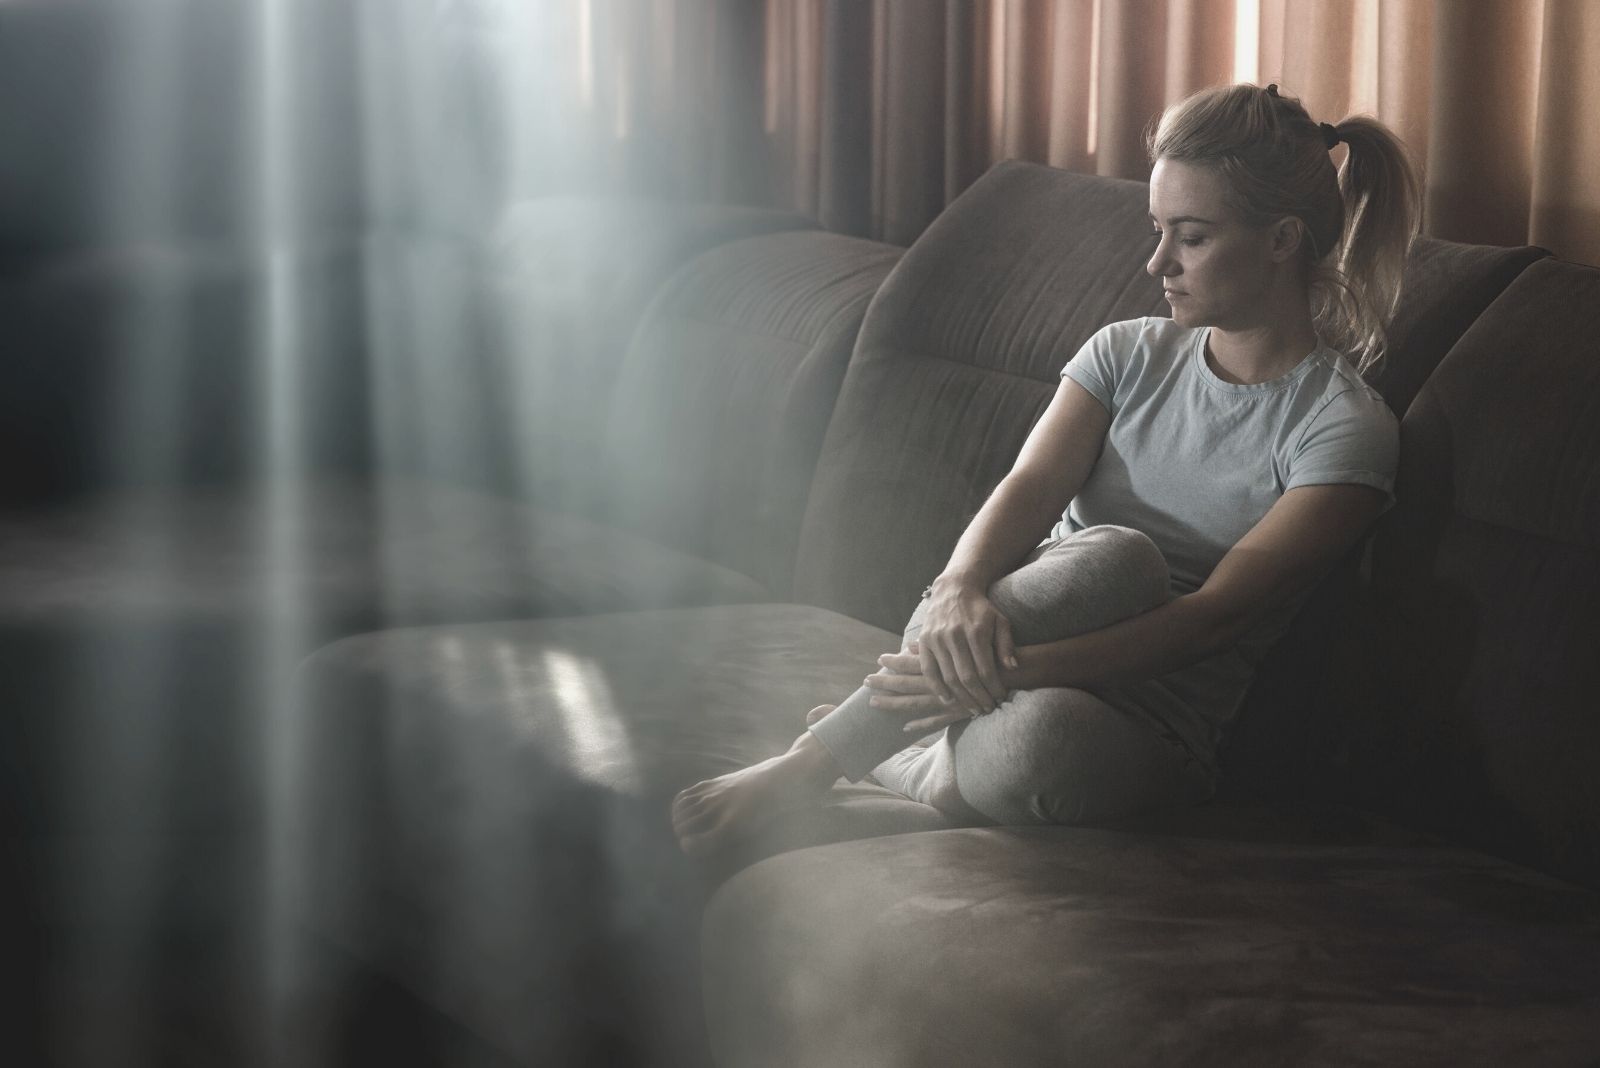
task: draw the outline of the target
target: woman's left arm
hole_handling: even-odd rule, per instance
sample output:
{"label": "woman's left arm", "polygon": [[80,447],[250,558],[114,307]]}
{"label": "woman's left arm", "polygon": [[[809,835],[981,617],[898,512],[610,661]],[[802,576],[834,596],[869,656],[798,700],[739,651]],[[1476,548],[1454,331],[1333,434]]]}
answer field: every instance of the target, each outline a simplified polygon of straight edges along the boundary
{"label": "woman's left arm", "polygon": [[1356,484],[1302,486],[1290,490],[1223,556],[1201,588],[1146,613],[1077,637],[1017,649],[1018,667],[1003,673],[1003,682],[1012,689],[1113,684],[1160,675],[1221,652],[1238,642],[1267,614],[1320,579],[1359,538],[1383,510],[1385,497],[1382,491]]}
{"label": "woman's left arm", "polygon": [[[1105,628],[1063,640],[1016,648],[1017,666],[1001,671],[1001,681],[1008,689],[1085,688],[1158,676],[1227,649],[1282,603],[1316,582],[1359,538],[1383,510],[1385,495],[1376,489],[1355,484],[1301,486],[1290,490],[1224,555],[1200,589]],[[873,675],[867,683],[881,692],[872,700],[875,707],[906,714],[948,711],[922,693],[918,668],[916,655],[889,654],[878,661],[899,675]],[[913,726],[926,727],[930,721],[920,720]],[[955,717],[942,713],[940,723]]]}

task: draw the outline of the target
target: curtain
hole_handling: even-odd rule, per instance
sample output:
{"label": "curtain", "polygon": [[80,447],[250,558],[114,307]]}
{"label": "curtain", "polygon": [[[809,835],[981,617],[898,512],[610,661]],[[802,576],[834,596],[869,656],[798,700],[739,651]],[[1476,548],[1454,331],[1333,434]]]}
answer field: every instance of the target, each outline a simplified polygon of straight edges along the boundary
{"label": "curtain", "polygon": [[1201,87],[1233,81],[1277,82],[1322,121],[1368,112],[1388,122],[1409,143],[1425,173],[1425,231],[1448,239],[1505,244],[1533,242],[1571,259],[1600,263],[1600,124],[1583,118],[1600,107],[1600,5],[1589,0],[758,0],[576,0],[611,36],[591,38],[596,78],[618,93],[608,104],[637,118],[614,162],[650,165],[613,181],[618,186],[795,208],[816,215],[831,229],[906,244],[989,165],[1008,156],[1111,177],[1146,178],[1142,134],[1162,108]]}

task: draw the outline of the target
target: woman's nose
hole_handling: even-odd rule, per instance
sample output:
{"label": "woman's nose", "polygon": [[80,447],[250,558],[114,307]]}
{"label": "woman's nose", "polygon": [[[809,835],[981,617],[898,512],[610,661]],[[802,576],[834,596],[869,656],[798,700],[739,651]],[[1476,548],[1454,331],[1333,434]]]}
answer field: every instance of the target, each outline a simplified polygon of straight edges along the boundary
{"label": "woman's nose", "polygon": [[1152,277],[1163,278],[1173,273],[1168,250],[1168,243],[1165,237],[1161,237],[1146,264],[1146,270]]}

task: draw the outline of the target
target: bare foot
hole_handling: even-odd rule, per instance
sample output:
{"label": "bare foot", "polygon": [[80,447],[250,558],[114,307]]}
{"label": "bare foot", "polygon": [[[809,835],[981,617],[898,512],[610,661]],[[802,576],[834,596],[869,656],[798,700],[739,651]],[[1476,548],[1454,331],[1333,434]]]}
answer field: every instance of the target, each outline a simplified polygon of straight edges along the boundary
{"label": "bare foot", "polygon": [[809,711],[805,717],[805,722],[808,727],[814,724],[832,712],[838,706],[831,704],[824,704],[816,707]]}
{"label": "bare foot", "polygon": [[699,782],[676,795],[670,816],[682,850],[688,856],[701,857],[712,854],[733,838],[750,832],[780,813],[818,798],[839,777],[839,771],[826,747],[807,731],[783,754],[741,770]]}

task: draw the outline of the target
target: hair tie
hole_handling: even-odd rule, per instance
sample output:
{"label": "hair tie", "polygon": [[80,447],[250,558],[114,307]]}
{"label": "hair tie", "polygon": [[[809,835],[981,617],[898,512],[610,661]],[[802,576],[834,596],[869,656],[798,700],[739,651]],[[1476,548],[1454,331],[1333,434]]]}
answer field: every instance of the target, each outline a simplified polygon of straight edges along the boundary
{"label": "hair tie", "polygon": [[1327,150],[1331,150],[1343,139],[1332,124],[1324,122],[1318,124]]}

